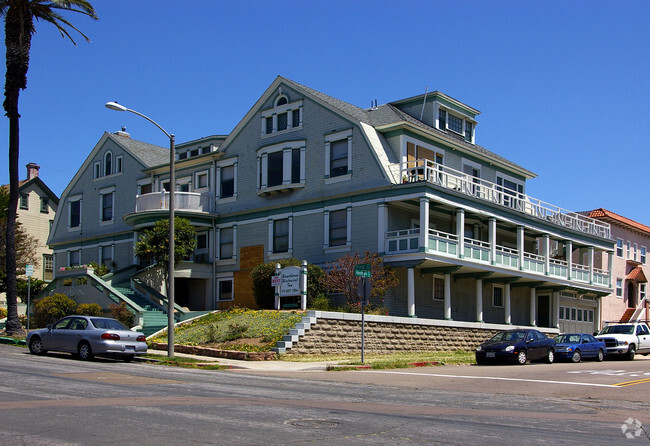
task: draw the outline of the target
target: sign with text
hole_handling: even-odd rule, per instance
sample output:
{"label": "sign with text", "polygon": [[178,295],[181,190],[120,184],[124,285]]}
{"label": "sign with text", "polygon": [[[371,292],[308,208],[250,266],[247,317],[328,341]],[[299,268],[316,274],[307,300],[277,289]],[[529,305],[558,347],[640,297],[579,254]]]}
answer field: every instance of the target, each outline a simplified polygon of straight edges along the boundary
{"label": "sign with text", "polygon": [[371,278],[371,264],[367,263],[363,264],[358,264],[355,266],[354,275],[357,277],[367,278]]}
{"label": "sign with text", "polygon": [[284,268],[280,270],[279,276],[281,281],[280,285],[279,294],[281,297],[288,296],[296,296],[301,294],[300,285],[300,279],[301,271],[300,267],[294,266],[290,266]]}
{"label": "sign with text", "polygon": [[28,265],[25,266],[25,275],[28,277],[32,277],[34,272],[34,270],[33,265],[28,264]]}

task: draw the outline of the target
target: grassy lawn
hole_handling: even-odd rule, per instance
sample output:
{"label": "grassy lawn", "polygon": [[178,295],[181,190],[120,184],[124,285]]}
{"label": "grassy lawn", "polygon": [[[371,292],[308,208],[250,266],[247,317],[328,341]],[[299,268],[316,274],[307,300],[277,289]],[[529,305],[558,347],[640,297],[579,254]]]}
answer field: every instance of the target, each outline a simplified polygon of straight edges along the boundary
{"label": "grassy lawn", "polygon": [[[441,365],[458,364],[471,364],[475,363],[474,352],[458,351],[452,352],[406,352],[387,354],[364,353],[364,365],[370,365],[373,369],[391,368],[413,367],[413,364],[424,363],[437,363]],[[280,359],[285,361],[306,362],[322,361],[329,362],[337,362],[340,364],[361,365],[361,352],[354,354],[326,355],[293,355],[289,354],[281,355]]]}

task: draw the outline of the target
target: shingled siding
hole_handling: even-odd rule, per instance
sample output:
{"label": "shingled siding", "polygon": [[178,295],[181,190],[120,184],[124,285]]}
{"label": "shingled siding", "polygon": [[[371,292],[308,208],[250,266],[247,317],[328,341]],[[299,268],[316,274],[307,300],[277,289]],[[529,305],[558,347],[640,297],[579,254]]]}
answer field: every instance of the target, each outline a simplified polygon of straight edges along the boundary
{"label": "shingled siding", "polygon": [[[498,331],[517,327],[494,324],[464,323],[449,321],[401,318],[366,315],[364,349],[368,353],[390,353],[412,351],[452,351],[459,350],[472,351],[481,343],[494,335]],[[285,354],[331,354],[359,352],[361,348],[361,314],[315,312],[318,321],[287,350]],[[551,336],[557,335],[557,330],[543,328],[539,330]]]}

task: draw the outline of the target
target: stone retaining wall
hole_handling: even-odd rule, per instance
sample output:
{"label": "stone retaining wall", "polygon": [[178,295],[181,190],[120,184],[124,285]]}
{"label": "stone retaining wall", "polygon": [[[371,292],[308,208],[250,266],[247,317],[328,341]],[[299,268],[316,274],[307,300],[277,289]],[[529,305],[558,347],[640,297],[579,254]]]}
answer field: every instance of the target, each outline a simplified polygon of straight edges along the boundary
{"label": "stone retaining wall", "polygon": [[[225,350],[203,347],[198,346],[178,345],[178,344],[174,346],[174,351],[178,353],[183,353],[211,357],[240,360],[261,361],[276,360],[277,356],[275,352],[249,352]],[[152,348],[159,350],[167,350],[167,343],[153,343]]]}

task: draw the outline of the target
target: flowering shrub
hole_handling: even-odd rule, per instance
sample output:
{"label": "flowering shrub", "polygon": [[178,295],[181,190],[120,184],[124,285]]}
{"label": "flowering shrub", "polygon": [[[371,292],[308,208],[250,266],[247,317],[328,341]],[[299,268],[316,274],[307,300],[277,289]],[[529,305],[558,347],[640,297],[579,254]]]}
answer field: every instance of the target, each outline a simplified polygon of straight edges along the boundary
{"label": "flowering shrub", "polygon": [[76,270],[87,269],[92,267],[88,265],[75,265],[77,266],[73,266],[61,267],[58,269],[61,271]]}

